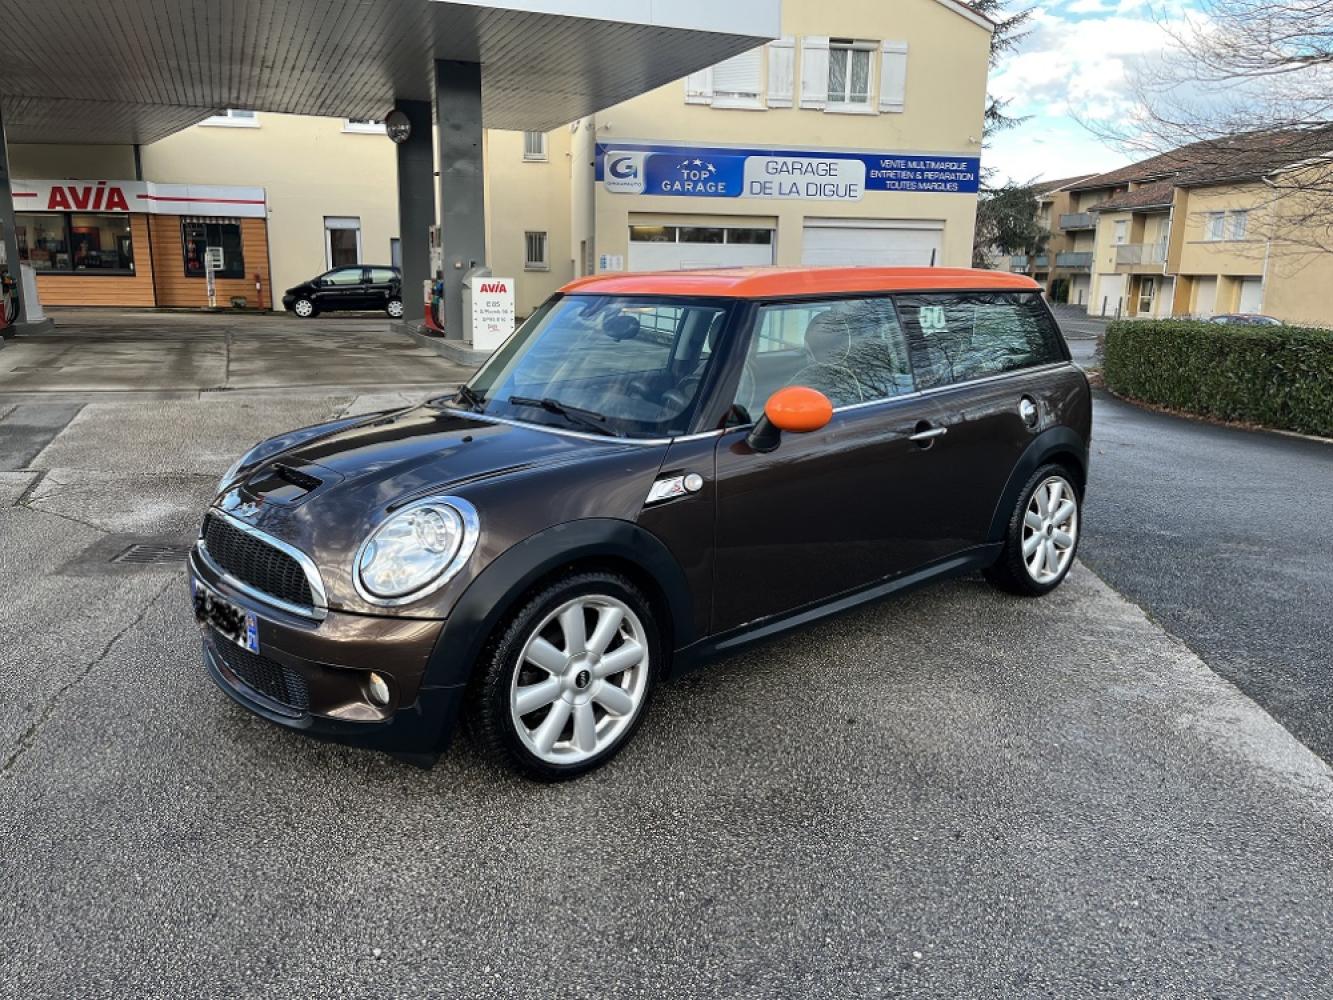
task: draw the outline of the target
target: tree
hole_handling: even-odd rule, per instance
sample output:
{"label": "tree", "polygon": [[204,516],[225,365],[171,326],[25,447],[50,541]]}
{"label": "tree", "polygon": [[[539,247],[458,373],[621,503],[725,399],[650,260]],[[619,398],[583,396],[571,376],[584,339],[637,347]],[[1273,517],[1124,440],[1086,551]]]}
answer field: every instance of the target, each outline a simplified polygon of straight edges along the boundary
{"label": "tree", "polygon": [[[973,0],[969,5],[973,11],[992,21],[995,26],[992,36],[990,55],[990,64],[992,68],[1027,35],[1026,27],[1034,12],[1034,8],[1026,8],[1011,14],[1005,12],[1003,0]],[[1021,125],[1027,118],[1008,115],[1006,109],[1011,102],[988,94],[983,128],[986,136]]]}
{"label": "tree", "polygon": [[1159,156],[1163,174],[1176,174],[1187,182],[1233,179],[1254,184],[1253,233],[1309,250],[1333,250],[1333,0],[1198,0],[1192,10],[1169,17],[1159,13],[1157,21],[1172,43],[1158,58],[1140,60],[1128,67],[1132,112],[1119,121],[1082,123],[1096,135],[1138,157]]}
{"label": "tree", "polygon": [[1032,182],[1021,184],[1011,182],[997,187],[984,186],[979,196],[973,255],[974,267],[993,267],[995,255],[1032,254],[1043,252],[1050,234],[1037,220],[1039,184]]}

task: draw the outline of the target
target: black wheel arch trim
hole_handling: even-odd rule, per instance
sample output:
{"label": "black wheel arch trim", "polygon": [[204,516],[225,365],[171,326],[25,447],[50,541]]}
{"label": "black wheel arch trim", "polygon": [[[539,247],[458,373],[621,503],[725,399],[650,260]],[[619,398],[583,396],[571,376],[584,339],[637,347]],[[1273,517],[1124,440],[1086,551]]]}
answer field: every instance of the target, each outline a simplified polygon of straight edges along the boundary
{"label": "black wheel arch trim", "polygon": [[1078,480],[1077,486],[1081,494],[1086,484],[1088,469],[1088,451],[1082,439],[1073,429],[1061,426],[1047,429],[1033,439],[1020,457],[1013,470],[994,512],[988,535],[989,542],[1003,542],[1009,521],[1022,489],[1034,472],[1042,466],[1051,462],[1060,462],[1072,466]]}
{"label": "black wheel arch trim", "polygon": [[685,574],[662,540],[644,528],[625,520],[593,518],[574,521],[548,528],[511,547],[487,566],[453,607],[428,662],[423,682],[424,690],[467,686],[487,641],[520,597],[541,580],[568,564],[602,561],[630,563],[652,581],[670,616],[670,633],[664,632],[663,645],[675,649],[695,641],[691,594]]}

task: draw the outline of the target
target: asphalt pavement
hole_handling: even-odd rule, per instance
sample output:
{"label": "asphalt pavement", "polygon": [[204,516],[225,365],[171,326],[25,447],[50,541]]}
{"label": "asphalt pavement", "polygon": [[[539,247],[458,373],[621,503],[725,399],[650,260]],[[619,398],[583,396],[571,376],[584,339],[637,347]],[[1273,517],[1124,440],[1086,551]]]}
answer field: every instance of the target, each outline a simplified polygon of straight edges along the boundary
{"label": "asphalt pavement", "polygon": [[1198,653],[1210,667],[1240,687],[1325,759],[1333,762],[1333,444],[1270,433],[1235,429],[1153,412],[1099,392],[1094,411],[1094,448],[1080,557],[1100,575]]}
{"label": "asphalt pavement", "polygon": [[[208,391],[197,377],[175,399],[109,392],[77,402],[73,413],[33,412],[33,396],[0,397],[0,507],[0,971],[0,997],[183,996],[737,997],[1322,996],[1333,994],[1333,771],[1281,724],[1144,612],[1080,564],[1060,591],[1038,602],[1004,596],[975,578],[926,589],[744,652],[660,690],[636,742],[605,770],[561,787],[536,786],[483,764],[464,737],[432,772],[284,732],[242,711],[205,678],[180,565],[115,562],[131,543],[187,544],[221,471],[240,450],[270,432],[431,392],[437,374],[383,395],[356,359],[340,367],[330,352],[303,387]],[[1118,461],[1148,479],[1154,452],[1118,439],[1101,403],[1096,478]],[[1102,537],[1120,503],[1099,477],[1088,513],[1087,559],[1116,571]],[[1273,497],[1312,520],[1326,512],[1291,480],[1270,469]],[[286,340],[294,355],[320,350],[318,327]],[[52,405],[67,405],[68,380],[50,379]],[[1235,454],[1223,449],[1218,473],[1235,482]]]}

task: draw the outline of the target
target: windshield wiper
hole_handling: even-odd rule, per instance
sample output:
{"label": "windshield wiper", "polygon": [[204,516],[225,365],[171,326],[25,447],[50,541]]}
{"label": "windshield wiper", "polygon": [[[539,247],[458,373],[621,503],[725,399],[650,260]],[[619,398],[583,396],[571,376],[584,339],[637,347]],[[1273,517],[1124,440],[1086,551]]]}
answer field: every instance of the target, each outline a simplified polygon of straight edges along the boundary
{"label": "windshield wiper", "polygon": [[456,398],[461,401],[471,409],[475,411],[480,411],[485,405],[486,401],[484,396],[478,393],[469,386],[465,384],[458,389],[456,394]]}
{"label": "windshield wiper", "polygon": [[510,405],[539,408],[563,417],[569,421],[597,433],[609,436],[621,436],[606,425],[607,416],[591,410],[565,404],[551,398],[536,399],[527,397],[514,396],[507,399]]}

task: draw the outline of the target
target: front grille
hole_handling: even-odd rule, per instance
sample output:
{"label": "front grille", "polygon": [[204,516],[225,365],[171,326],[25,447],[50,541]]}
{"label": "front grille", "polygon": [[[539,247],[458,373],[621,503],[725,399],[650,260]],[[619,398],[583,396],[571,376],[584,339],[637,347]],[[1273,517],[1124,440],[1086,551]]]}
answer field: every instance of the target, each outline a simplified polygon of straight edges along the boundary
{"label": "front grille", "polygon": [[303,714],[309,709],[309,691],[304,678],[297,672],[277,662],[244,649],[218,637],[213,644],[218,656],[232,673],[246,686],[269,700],[287,708],[298,714]]}
{"label": "front grille", "polygon": [[314,601],[309,582],[299,562],[288,554],[237,528],[221,518],[209,514],[205,517],[203,539],[209,557],[228,574],[251,587],[285,602],[303,607],[313,607]]}

